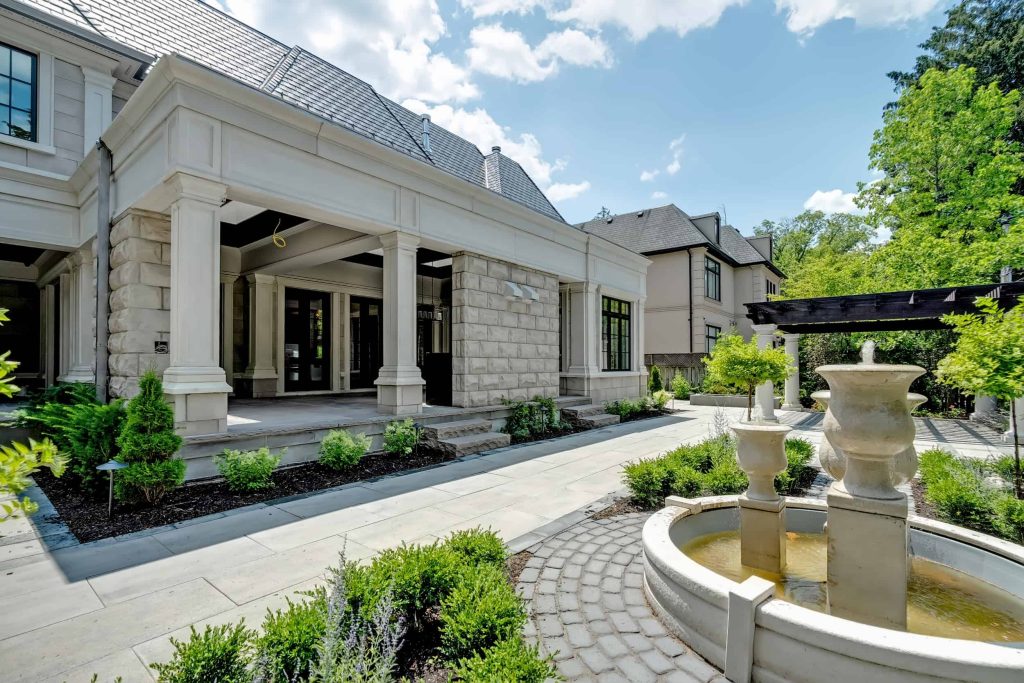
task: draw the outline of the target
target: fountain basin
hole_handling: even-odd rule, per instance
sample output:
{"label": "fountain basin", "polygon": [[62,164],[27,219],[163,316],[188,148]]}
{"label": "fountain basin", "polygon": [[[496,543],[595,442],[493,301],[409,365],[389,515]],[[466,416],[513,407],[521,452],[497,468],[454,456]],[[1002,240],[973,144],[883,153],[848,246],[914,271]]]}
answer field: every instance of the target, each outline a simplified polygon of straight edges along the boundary
{"label": "fountain basin", "polygon": [[[702,656],[736,680],[764,681],[769,683],[830,681],[836,683],[876,680],[918,682],[929,681],[1020,681],[1024,667],[1024,644],[1003,645],[914,634],[854,622],[770,597],[753,609],[752,631],[747,638],[743,625],[751,617],[738,608],[730,628],[729,604],[747,587],[702,566],[678,549],[688,542],[704,535],[739,529],[739,510],[736,495],[699,499],[690,507],[668,507],[652,515],[642,532],[646,593],[652,606],[670,629]],[[1024,599],[1024,549],[989,536],[912,515],[909,520],[911,553],[956,569]],[[823,501],[792,498],[787,499],[787,529],[802,533],[819,533],[826,518],[826,507]]]}

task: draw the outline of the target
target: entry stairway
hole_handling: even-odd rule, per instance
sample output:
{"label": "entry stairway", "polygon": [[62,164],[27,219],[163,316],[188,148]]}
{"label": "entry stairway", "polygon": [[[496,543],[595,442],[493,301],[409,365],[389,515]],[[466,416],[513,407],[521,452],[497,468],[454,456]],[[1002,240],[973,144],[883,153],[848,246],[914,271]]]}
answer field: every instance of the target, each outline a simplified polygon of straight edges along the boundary
{"label": "entry stairway", "polygon": [[619,416],[607,413],[602,405],[591,404],[563,407],[561,411],[563,418],[571,424],[579,428],[596,428],[609,426],[620,422]]}
{"label": "entry stairway", "polygon": [[510,438],[508,434],[492,431],[492,424],[490,420],[482,419],[470,419],[427,425],[422,428],[421,437],[425,445],[453,457],[483,452],[510,445]]}

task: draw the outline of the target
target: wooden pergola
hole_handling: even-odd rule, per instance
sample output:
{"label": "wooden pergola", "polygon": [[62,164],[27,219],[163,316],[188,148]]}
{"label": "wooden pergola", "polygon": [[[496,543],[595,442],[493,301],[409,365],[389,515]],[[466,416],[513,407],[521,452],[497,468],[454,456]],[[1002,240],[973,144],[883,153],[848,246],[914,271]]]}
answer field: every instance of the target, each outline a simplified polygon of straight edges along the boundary
{"label": "wooden pergola", "polygon": [[783,333],[800,334],[943,329],[947,327],[941,319],[945,314],[973,312],[977,310],[974,303],[978,297],[994,298],[1003,309],[1013,307],[1024,294],[1024,282],[1014,282],[906,291],[747,303],[747,317],[756,325],[775,325]]}

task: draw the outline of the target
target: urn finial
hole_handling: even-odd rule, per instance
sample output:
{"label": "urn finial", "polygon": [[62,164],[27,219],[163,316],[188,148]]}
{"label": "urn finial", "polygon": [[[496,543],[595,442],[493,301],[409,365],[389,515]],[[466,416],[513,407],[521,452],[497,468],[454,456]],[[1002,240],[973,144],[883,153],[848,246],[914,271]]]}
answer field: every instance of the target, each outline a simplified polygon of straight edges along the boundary
{"label": "urn finial", "polygon": [[875,364],[874,355],[876,345],[873,340],[867,340],[862,344],[861,351],[861,363],[871,365]]}

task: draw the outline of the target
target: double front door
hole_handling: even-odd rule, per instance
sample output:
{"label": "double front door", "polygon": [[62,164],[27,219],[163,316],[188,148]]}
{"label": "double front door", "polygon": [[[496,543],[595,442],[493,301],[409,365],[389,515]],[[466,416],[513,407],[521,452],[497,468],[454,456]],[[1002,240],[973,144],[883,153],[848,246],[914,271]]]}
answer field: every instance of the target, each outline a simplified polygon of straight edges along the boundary
{"label": "double front door", "polygon": [[330,356],[331,343],[330,293],[293,288],[285,288],[285,322],[284,326],[285,348],[285,392],[327,390],[331,388]]}

